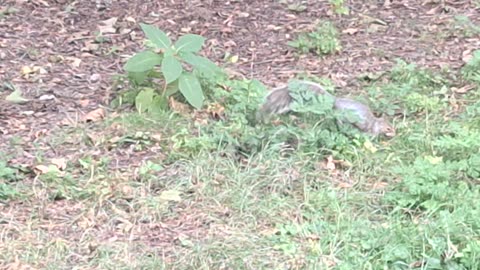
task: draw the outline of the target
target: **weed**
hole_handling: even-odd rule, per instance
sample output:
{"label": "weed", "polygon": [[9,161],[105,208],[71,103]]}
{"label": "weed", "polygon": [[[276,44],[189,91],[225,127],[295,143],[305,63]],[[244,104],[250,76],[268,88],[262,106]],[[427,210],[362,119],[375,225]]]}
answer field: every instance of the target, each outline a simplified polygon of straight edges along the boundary
{"label": "weed", "polygon": [[470,19],[470,18],[464,15],[456,15],[454,18],[454,32],[460,32],[463,36],[467,37],[471,37],[476,36],[480,34],[480,26],[475,25]]}
{"label": "weed", "polygon": [[[153,26],[141,23],[141,27],[148,39],[146,44],[149,49],[138,53],[128,60],[124,67],[127,72],[131,82],[135,85],[142,85],[147,79],[156,78],[163,78],[164,85],[159,93],[154,85],[149,84],[154,87],[148,87],[140,88],[135,94],[135,104],[139,112],[156,112],[163,110],[167,107],[168,97],[173,95],[179,92],[186,100],[190,104],[199,110],[204,103],[204,94],[199,79],[202,76],[210,77],[221,71],[213,62],[197,54],[202,47],[205,40],[202,36],[191,34],[187,34],[181,37],[173,44],[171,40],[163,31]],[[192,71],[185,70],[183,66],[188,64]]]}
{"label": "weed", "polygon": [[349,13],[349,8],[345,6],[344,0],[329,0],[330,5],[331,5],[334,12],[341,15],[348,15]]}
{"label": "weed", "polygon": [[338,33],[334,25],[330,22],[325,22],[316,26],[316,30],[308,33],[303,33],[298,36],[296,40],[288,42],[288,45],[300,51],[300,53],[307,53],[312,52],[318,55],[325,55],[334,53],[341,50],[341,46],[338,37]]}
{"label": "weed", "polygon": [[461,70],[461,73],[463,77],[467,80],[475,83],[480,86],[480,50],[477,50],[473,52],[473,56],[472,57]]}

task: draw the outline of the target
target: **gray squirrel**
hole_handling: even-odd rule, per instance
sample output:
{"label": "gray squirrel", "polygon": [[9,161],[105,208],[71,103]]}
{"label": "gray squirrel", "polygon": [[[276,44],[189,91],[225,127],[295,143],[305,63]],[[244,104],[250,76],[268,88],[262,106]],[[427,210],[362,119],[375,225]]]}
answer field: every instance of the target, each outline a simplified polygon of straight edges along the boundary
{"label": "gray squirrel", "polygon": [[[310,81],[296,81],[299,86],[304,87],[308,90],[312,91],[316,94],[321,95],[327,95],[334,98],[333,110],[344,111],[350,111],[355,114],[357,119],[353,121],[346,119],[346,121],[365,133],[376,136],[383,135],[387,137],[391,137],[395,136],[395,128],[386,120],[382,117],[375,117],[370,108],[362,103],[352,99],[339,97],[336,97],[327,92],[321,85]],[[264,102],[260,107],[258,116],[272,114],[283,114],[291,111],[291,104],[293,103],[294,99],[291,94],[291,90],[288,85],[275,88],[268,93]],[[343,122],[339,120],[338,123],[342,124]]]}

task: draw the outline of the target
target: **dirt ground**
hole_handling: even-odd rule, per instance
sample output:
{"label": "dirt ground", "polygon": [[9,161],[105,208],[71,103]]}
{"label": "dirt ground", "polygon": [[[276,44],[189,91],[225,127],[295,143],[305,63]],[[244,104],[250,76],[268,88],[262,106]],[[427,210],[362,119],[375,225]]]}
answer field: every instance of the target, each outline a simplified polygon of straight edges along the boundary
{"label": "dirt ground", "polygon": [[[361,91],[358,75],[388,70],[398,57],[419,66],[440,69],[448,67],[455,70],[462,66],[473,50],[480,48],[479,38],[469,38],[458,32],[453,19],[458,14],[468,16],[473,23],[480,24],[479,5],[469,1],[345,1],[351,11],[351,15],[341,16],[333,13],[328,1],[303,1],[307,9],[302,12],[295,12],[279,1],[231,0],[181,1],[177,0],[159,1],[118,0],[114,1],[20,0],[0,0],[0,11],[12,7],[16,10],[0,19],[0,152],[13,155],[12,164],[35,166],[35,152],[42,148],[45,155],[53,157],[65,149],[52,149],[44,138],[66,123],[74,124],[89,112],[105,107],[118,90],[113,87],[114,75],[123,73],[122,66],[131,55],[141,49],[144,37],[139,27],[140,22],[156,25],[173,37],[186,33],[199,34],[207,38],[202,54],[223,66],[225,54],[240,56],[238,63],[225,65],[228,69],[247,78],[255,78],[269,86],[276,86],[301,73],[330,78],[343,93]],[[342,50],[338,54],[322,57],[311,54],[298,56],[286,43],[299,33],[311,29],[321,20],[332,20],[341,33]],[[5,97],[12,92],[8,84],[15,85],[29,102],[17,104],[6,101]],[[75,211],[75,204],[64,208],[59,202],[59,212],[68,210]],[[160,236],[151,235],[153,241]],[[84,150],[70,149],[79,152]]]}

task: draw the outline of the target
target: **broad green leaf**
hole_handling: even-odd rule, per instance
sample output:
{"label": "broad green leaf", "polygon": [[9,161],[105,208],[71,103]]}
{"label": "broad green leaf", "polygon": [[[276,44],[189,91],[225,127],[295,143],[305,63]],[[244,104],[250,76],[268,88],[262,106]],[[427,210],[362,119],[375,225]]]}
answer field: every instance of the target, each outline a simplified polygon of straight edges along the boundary
{"label": "broad green leaf", "polygon": [[165,94],[163,94],[167,97],[168,97],[178,92],[179,90],[178,81],[175,82],[168,85],[167,86],[165,90]]}
{"label": "broad green leaf", "polygon": [[202,89],[200,83],[197,78],[193,75],[188,73],[183,73],[179,79],[179,87],[180,91],[189,103],[197,109],[200,109],[204,101],[204,97]]}
{"label": "broad green leaf", "polygon": [[161,65],[161,69],[164,76],[167,84],[168,84],[178,79],[182,73],[183,69],[181,63],[173,56],[166,56],[163,60]]}
{"label": "broad green leaf", "polygon": [[149,51],[144,51],[134,55],[132,58],[130,58],[124,66],[124,69],[129,72],[142,72],[150,70],[156,65],[160,64],[162,60],[161,56],[153,52]]}
{"label": "broad green leaf", "polygon": [[145,88],[145,89],[139,92],[137,96],[135,101],[135,105],[138,111],[142,113],[143,112],[145,112],[151,108],[153,101],[155,93],[154,94],[154,89],[150,88]]}
{"label": "broad green leaf", "polygon": [[10,102],[17,103],[25,103],[29,101],[29,100],[24,98],[19,90],[15,90],[10,94],[7,96],[6,96],[5,100]]}
{"label": "broad green leaf", "polygon": [[183,53],[185,54],[181,54],[182,59],[199,71],[206,74],[207,75],[212,75],[215,73],[223,71],[214,63],[208,59],[204,57],[198,56],[191,53]]}
{"label": "broad green leaf", "polygon": [[162,31],[156,27],[151,25],[140,23],[140,25],[147,38],[160,49],[164,49],[166,50],[170,48],[172,43],[168,36]]}
{"label": "broad green leaf", "polygon": [[174,46],[179,52],[199,52],[202,47],[205,40],[205,38],[199,35],[191,34],[186,34],[178,39],[175,43]]}
{"label": "broad green leaf", "polygon": [[148,71],[143,71],[145,72],[129,72],[128,75],[129,80],[138,85],[142,84],[146,79],[148,74]]}
{"label": "broad green leaf", "polygon": [[153,101],[149,110],[149,112],[156,114],[160,114],[165,111],[168,107],[168,101],[166,97],[160,95],[156,95],[153,100]]}

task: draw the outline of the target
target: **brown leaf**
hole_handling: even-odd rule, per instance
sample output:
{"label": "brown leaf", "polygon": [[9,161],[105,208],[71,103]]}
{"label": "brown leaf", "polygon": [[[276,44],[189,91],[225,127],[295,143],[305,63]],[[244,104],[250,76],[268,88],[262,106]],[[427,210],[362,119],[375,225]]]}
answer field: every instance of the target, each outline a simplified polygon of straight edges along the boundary
{"label": "brown leaf", "polygon": [[325,162],[325,168],[329,170],[335,170],[336,167],[334,161],[333,157],[331,155],[329,156],[328,156]]}
{"label": "brown leaf", "polygon": [[116,33],[116,29],[114,26],[117,21],[118,18],[117,17],[113,17],[113,18],[108,19],[100,22],[100,24],[98,27],[101,33],[103,34],[112,33]]}
{"label": "brown leaf", "polygon": [[169,107],[174,111],[180,114],[185,115],[189,114],[190,113],[190,109],[189,106],[183,103],[181,103],[177,101],[172,97],[170,97],[169,100]]}
{"label": "brown leaf", "polygon": [[81,107],[87,107],[89,105],[90,101],[91,100],[85,99],[83,100],[79,100],[78,102]]}
{"label": "brown leaf", "polygon": [[453,92],[462,94],[466,93],[471,90],[476,88],[476,86],[474,85],[466,85],[460,88],[452,87],[451,89]]}
{"label": "brown leaf", "polygon": [[65,170],[67,166],[67,163],[65,158],[53,158],[51,161],[51,163],[57,167],[57,168],[61,170]]}
{"label": "brown leaf", "polygon": [[105,110],[101,108],[98,108],[86,114],[82,119],[85,122],[95,122],[101,120],[105,117]]}
{"label": "brown leaf", "polygon": [[211,115],[214,119],[223,119],[225,108],[221,105],[217,103],[209,105],[207,109],[207,113]]}
{"label": "brown leaf", "polygon": [[38,165],[34,167],[34,170],[39,174],[45,174],[50,172],[57,171],[58,173],[58,168],[56,166],[48,165],[50,166],[42,165]]}
{"label": "brown leaf", "polygon": [[356,28],[349,28],[344,30],[341,32],[347,34],[352,35],[358,32],[360,30]]}
{"label": "brown leaf", "polygon": [[338,187],[343,188],[351,188],[353,185],[350,183],[344,182],[340,182],[338,185]]}
{"label": "brown leaf", "polygon": [[82,61],[81,59],[74,57],[67,57],[66,60],[70,61],[70,65],[72,65],[74,67],[79,67]]}
{"label": "brown leaf", "polygon": [[462,52],[462,60],[465,64],[466,63],[473,57],[472,52],[472,51],[473,50],[469,49]]}

